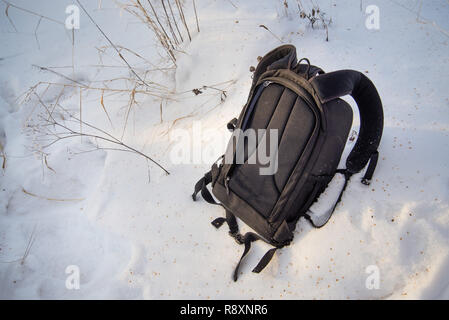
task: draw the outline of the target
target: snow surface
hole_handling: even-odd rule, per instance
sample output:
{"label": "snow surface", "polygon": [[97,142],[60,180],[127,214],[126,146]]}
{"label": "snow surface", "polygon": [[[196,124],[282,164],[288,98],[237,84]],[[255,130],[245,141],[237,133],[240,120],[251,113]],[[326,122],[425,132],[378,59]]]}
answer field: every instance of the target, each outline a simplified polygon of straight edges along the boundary
{"label": "snow surface", "polygon": [[[72,51],[71,34],[60,24],[42,20],[35,39],[34,31],[39,18],[10,7],[9,12],[17,33],[4,14],[7,5],[0,1],[0,139],[7,163],[0,176],[0,298],[5,299],[142,299],[221,299],[410,299],[449,298],[449,169],[449,111],[448,82],[449,66],[449,2],[442,1],[373,0],[359,1],[315,1],[331,20],[328,43],[323,29],[313,29],[298,16],[296,2],[291,0],[287,15],[281,1],[197,0],[200,28],[197,33],[193,14],[188,15],[193,41],[185,41],[182,52],[177,52],[177,69],[149,72],[149,78],[170,88],[174,92],[162,101],[162,124],[160,120],[161,98],[137,95],[124,137],[125,142],[153,157],[170,171],[170,176],[137,154],[109,150],[93,151],[93,142],[87,138],[64,139],[48,148],[46,160],[34,152],[36,137],[28,125],[37,121],[40,107],[36,99],[20,105],[17,99],[28,88],[40,81],[68,83],[60,77],[32,66],[63,67],[54,70],[87,83],[131,75],[112,48],[100,54],[99,49],[109,44],[82,12]],[[226,228],[215,230],[209,223],[223,213],[223,209],[190,199],[194,184],[223,151],[227,137],[226,122],[240,113],[251,83],[249,67],[257,64],[257,58],[282,43],[274,35],[298,48],[298,58],[306,57],[327,71],[352,68],[366,73],[376,85],[384,105],[385,127],[380,149],[381,156],[372,184],[368,187],[359,183],[360,175],[353,177],[336,212],[326,227],[317,231],[300,219],[293,244],[278,252],[268,267],[259,275],[250,272],[269,246],[256,242],[242,269],[240,280],[234,284],[230,275],[243,249],[227,236]],[[115,44],[131,49],[158,66],[170,67],[170,63],[160,57],[161,50],[150,30],[134,17],[122,10],[112,1],[83,1],[94,18]],[[82,118],[118,136],[122,134],[129,95],[105,95],[104,102],[112,121],[112,127],[101,106],[99,93],[84,92]],[[201,142],[190,140],[194,152],[204,151],[204,161],[188,164],[175,164],[173,134],[183,129],[190,132],[199,126],[202,132]],[[65,9],[72,1],[40,1],[10,0],[14,4],[63,22],[66,18]],[[367,30],[365,8],[370,3],[380,8],[380,30]],[[79,291],[66,289],[66,266],[77,265],[81,271]],[[79,90],[68,90],[59,103],[76,114],[79,110]],[[379,267],[380,288],[371,290],[366,287],[367,267],[372,265]],[[337,178],[317,206],[325,208],[335,197],[342,178]],[[221,103],[219,92],[209,89],[195,97],[191,89],[214,84],[226,90],[227,98]],[[127,52],[126,57],[139,72],[151,68],[149,63]],[[60,90],[52,87],[43,93],[45,103],[53,104]],[[121,68],[102,68],[94,65],[102,64]],[[192,10],[191,3],[186,1],[186,11]],[[261,23],[273,32],[260,28]]]}

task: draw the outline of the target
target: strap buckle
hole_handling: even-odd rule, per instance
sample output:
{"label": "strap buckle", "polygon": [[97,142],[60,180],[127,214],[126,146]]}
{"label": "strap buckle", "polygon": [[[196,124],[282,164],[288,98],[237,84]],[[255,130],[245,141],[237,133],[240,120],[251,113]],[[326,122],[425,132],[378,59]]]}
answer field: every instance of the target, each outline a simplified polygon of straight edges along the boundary
{"label": "strap buckle", "polygon": [[238,119],[237,118],[233,118],[233,119],[229,121],[227,125],[227,129],[231,132],[233,132],[235,129],[237,125],[238,121]]}
{"label": "strap buckle", "polygon": [[379,156],[379,154],[377,150],[376,151],[372,153],[369,159],[369,163],[366,171],[365,174],[361,180],[361,183],[368,186],[370,185],[378,160]]}
{"label": "strap buckle", "polygon": [[226,176],[224,181],[224,185],[226,190],[227,195],[229,196],[230,192],[229,185],[230,177],[228,176]]}
{"label": "strap buckle", "polygon": [[365,178],[362,178],[361,181],[361,183],[367,186],[369,186],[371,182],[371,181]]}
{"label": "strap buckle", "polygon": [[234,238],[234,239],[239,245],[244,244],[244,238],[240,233],[236,232],[235,233],[229,232],[230,236]]}

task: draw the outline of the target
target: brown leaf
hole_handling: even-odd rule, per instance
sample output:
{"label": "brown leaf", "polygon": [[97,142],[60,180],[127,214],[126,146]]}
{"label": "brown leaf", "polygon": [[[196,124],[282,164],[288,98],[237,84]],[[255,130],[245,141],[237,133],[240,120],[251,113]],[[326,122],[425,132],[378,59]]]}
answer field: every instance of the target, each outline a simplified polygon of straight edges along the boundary
{"label": "brown leaf", "polygon": [[104,90],[102,90],[102,93],[100,102],[103,109],[106,114],[107,117],[112,127],[113,127],[113,125],[109,115],[105,107],[104,102]]}
{"label": "brown leaf", "polygon": [[202,94],[203,92],[199,89],[193,89],[192,92],[196,95]]}

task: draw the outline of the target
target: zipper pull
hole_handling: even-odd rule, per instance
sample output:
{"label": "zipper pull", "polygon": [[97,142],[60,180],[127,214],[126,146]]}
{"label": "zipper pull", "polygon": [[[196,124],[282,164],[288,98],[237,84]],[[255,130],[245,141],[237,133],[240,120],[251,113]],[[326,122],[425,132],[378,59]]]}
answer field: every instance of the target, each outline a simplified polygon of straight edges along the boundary
{"label": "zipper pull", "polygon": [[272,83],[272,81],[265,81],[263,84],[264,87],[266,87]]}
{"label": "zipper pull", "polygon": [[230,193],[229,189],[229,185],[230,177],[228,176],[226,176],[224,183],[226,190],[228,196]]}

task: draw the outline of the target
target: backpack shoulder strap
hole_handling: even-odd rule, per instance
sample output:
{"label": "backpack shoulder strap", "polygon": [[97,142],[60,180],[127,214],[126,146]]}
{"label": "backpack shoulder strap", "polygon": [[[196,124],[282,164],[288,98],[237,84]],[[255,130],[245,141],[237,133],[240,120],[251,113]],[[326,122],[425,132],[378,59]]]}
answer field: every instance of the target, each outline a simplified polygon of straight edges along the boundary
{"label": "backpack shoulder strap", "polygon": [[332,100],[350,94],[356,102],[359,109],[360,117],[360,131],[356,144],[346,160],[346,169],[339,169],[337,172],[345,175],[345,180],[344,185],[340,192],[338,199],[331,209],[319,218],[314,218],[313,212],[309,209],[303,216],[310,221],[314,227],[319,228],[325,225],[329,220],[341,199],[352,174],[359,172],[370,162],[361,183],[369,185],[371,179],[378,161],[378,148],[381,139],[383,128],[383,110],[381,101],[377,91],[373,83],[363,74],[357,71],[349,70],[343,70],[316,76],[309,80],[319,101],[324,104]]}
{"label": "backpack shoulder strap", "polygon": [[319,75],[311,79],[310,82],[319,100],[323,104],[334,99],[350,94],[358,105],[360,116],[360,131],[356,144],[347,159],[346,164],[346,169],[352,174],[360,172],[371,159],[369,171],[370,175],[368,178],[370,179],[374,170],[373,166],[377,160],[378,154],[377,150],[381,139],[383,128],[383,110],[381,100],[377,91],[373,83],[363,74],[357,71],[349,70],[343,70]]}

